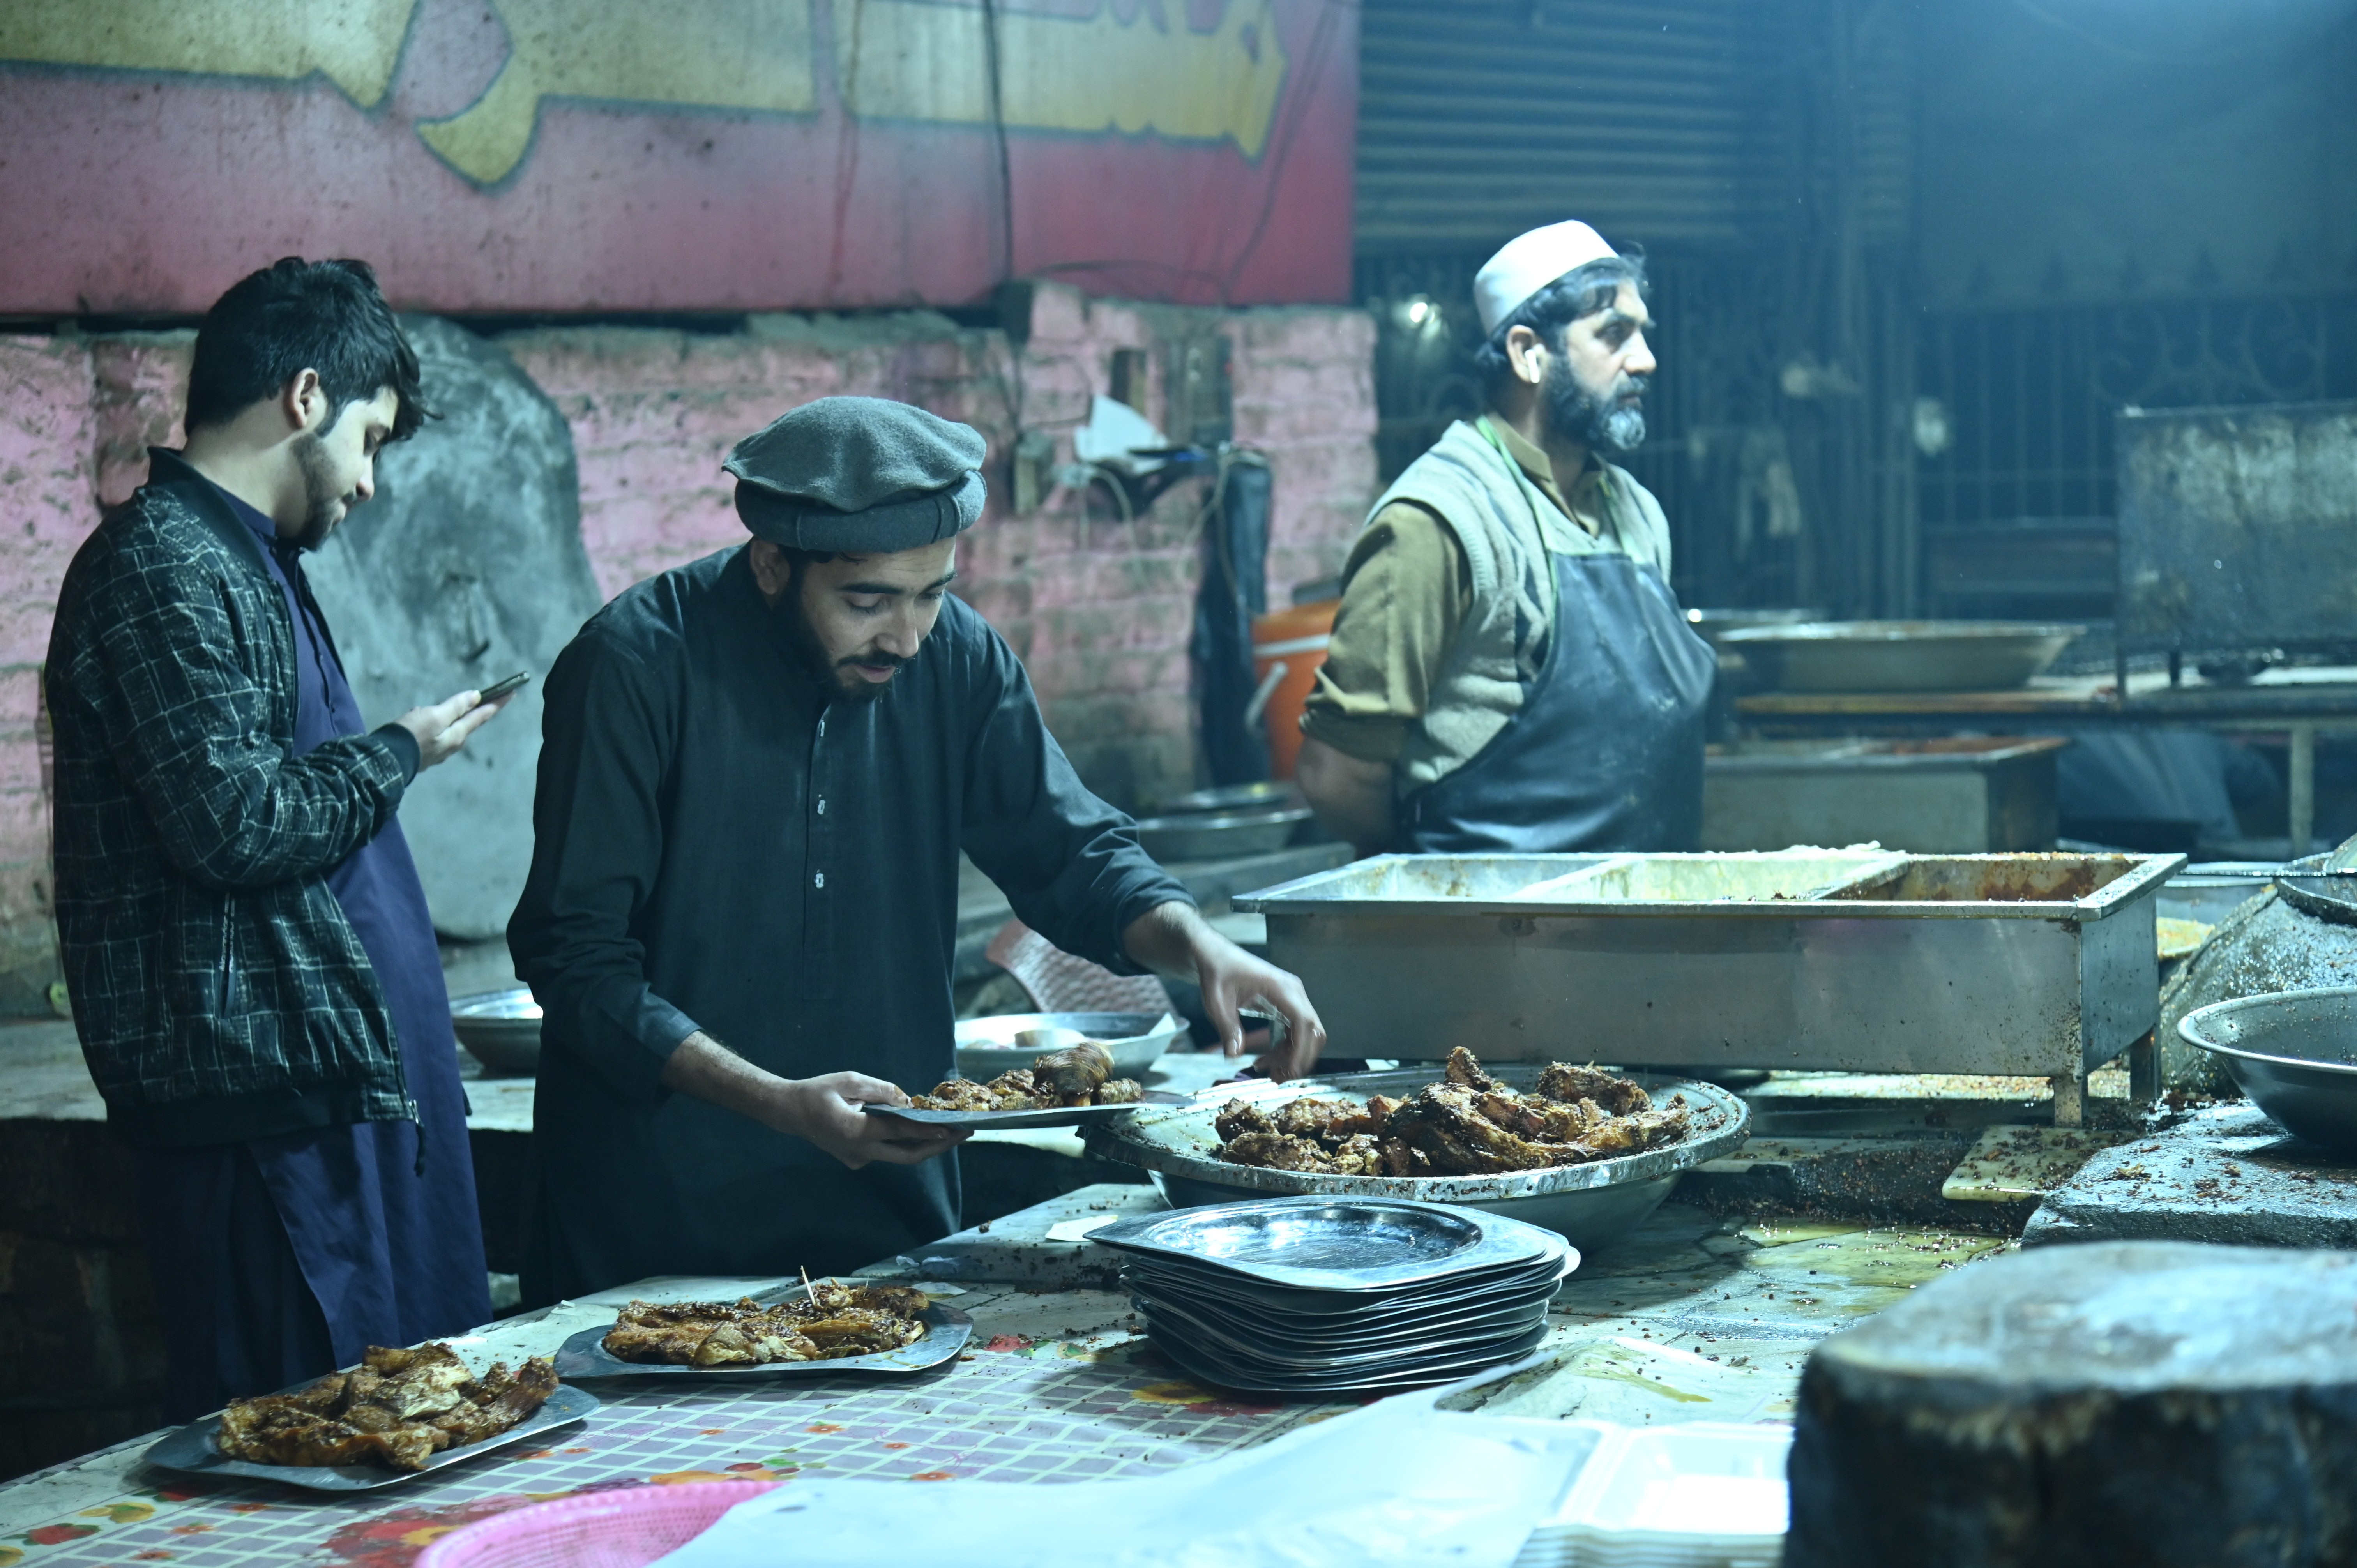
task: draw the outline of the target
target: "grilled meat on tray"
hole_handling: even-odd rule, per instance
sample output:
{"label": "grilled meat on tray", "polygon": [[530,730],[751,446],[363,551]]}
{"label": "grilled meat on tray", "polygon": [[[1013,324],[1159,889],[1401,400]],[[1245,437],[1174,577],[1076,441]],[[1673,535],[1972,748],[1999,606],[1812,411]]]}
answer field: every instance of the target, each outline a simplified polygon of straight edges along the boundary
{"label": "grilled meat on tray", "polygon": [[747,1297],[734,1303],[629,1303],[602,1343],[608,1353],[626,1361],[717,1368],[829,1359],[888,1351],[914,1342],[927,1332],[920,1316],[931,1303],[921,1292],[903,1287],[847,1285],[823,1280],[810,1288],[807,1297],[766,1307]]}
{"label": "grilled meat on tray", "polygon": [[478,1379],[445,1343],[436,1342],[412,1348],[368,1348],[361,1368],[329,1375],[294,1393],[232,1401],[224,1412],[215,1443],[222,1455],[252,1463],[309,1467],[374,1462],[395,1469],[418,1471],[436,1452],[480,1442],[511,1429],[536,1412],[558,1386],[552,1362],[533,1357],[512,1375],[502,1362]]}
{"label": "grilled meat on tray", "polygon": [[1214,1118],[1220,1157],[1232,1163],[1316,1174],[1420,1176],[1496,1174],[1585,1163],[1674,1143],[1687,1132],[1691,1116],[1681,1096],[1657,1110],[1641,1085],[1593,1069],[1550,1063],[1529,1095],[1516,1092],[1486,1073],[1471,1052],[1460,1047],[1451,1052],[1439,1082],[1425,1086],[1405,1101],[1292,1100],[1271,1112],[1241,1100],[1231,1100]]}
{"label": "grilled meat on tray", "polygon": [[1111,1079],[1112,1057],[1103,1045],[1084,1040],[1071,1047],[1038,1057],[1028,1068],[1014,1069],[982,1085],[962,1079],[942,1081],[931,1094],[912,1097],[911,1105],[919,1109],[976,1112],[1030,1111],[1136,1102],[1142,1098],[1143,1089],[1135,1079]]}

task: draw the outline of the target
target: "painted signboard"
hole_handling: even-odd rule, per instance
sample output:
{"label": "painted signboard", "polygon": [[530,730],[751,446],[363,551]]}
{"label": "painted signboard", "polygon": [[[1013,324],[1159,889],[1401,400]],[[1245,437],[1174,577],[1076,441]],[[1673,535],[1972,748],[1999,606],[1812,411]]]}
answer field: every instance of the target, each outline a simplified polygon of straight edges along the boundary
{"label": "painted signboard", "polygon": [[0,314],[142,314],[199,311],[233,278],[284,253],[364,255],[404,305],[449,311],[720,310],[969,303],[1006,275],[1059,275],[1101,293],[1197,303],[1321,303],[1348,296],[1357,11],[1351,0],[4,0],[0,27]]}

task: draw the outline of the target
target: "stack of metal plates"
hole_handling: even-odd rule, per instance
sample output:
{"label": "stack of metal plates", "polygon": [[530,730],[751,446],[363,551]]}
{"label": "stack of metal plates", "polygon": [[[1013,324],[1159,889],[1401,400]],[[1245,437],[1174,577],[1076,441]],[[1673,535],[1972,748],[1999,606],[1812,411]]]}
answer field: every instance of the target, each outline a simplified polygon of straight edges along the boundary
{"label": "stack of metal plates", "polygon": [[1548,1303],[1579,1255],[1560,1234],[1501,1216],[1440,1204],[1393,1199],[1303,1197],[1224,1204],[1167,1212],[1099,1230],[1090,1239],[1128,1254],[1122,1275],[1156,1346],[1200,1380],[1229,1389],[1304,1393],[1389,1390],[1448,1380],[1528,1352],[1544,1337]]}

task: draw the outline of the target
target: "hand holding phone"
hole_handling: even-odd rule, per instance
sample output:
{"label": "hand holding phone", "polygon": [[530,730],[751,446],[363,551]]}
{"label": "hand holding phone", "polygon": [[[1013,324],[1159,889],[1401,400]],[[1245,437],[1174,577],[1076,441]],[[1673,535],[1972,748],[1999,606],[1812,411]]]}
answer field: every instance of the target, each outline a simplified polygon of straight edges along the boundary
{"label": "hand holding phone", "polygon": [[531,672],[527,671],[513,674],[480,690],[477,706],[495,703],[519,690],[532,680]]}

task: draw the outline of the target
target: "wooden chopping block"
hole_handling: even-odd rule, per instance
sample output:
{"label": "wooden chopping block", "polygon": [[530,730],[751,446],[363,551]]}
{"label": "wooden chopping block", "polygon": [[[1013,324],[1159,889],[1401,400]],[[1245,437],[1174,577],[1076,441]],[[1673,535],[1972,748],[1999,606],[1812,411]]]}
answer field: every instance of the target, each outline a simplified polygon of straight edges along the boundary
{"label": "wooden chopping block", "polygon": [[1880,1316],[1819,1344],[1804,1370],[1789,1468],[1791,1519],[1784,1568],[2287,1568],[2357,1563],[2357,1253],[2130,1241],[2045,1247],[1969,1265]]}

